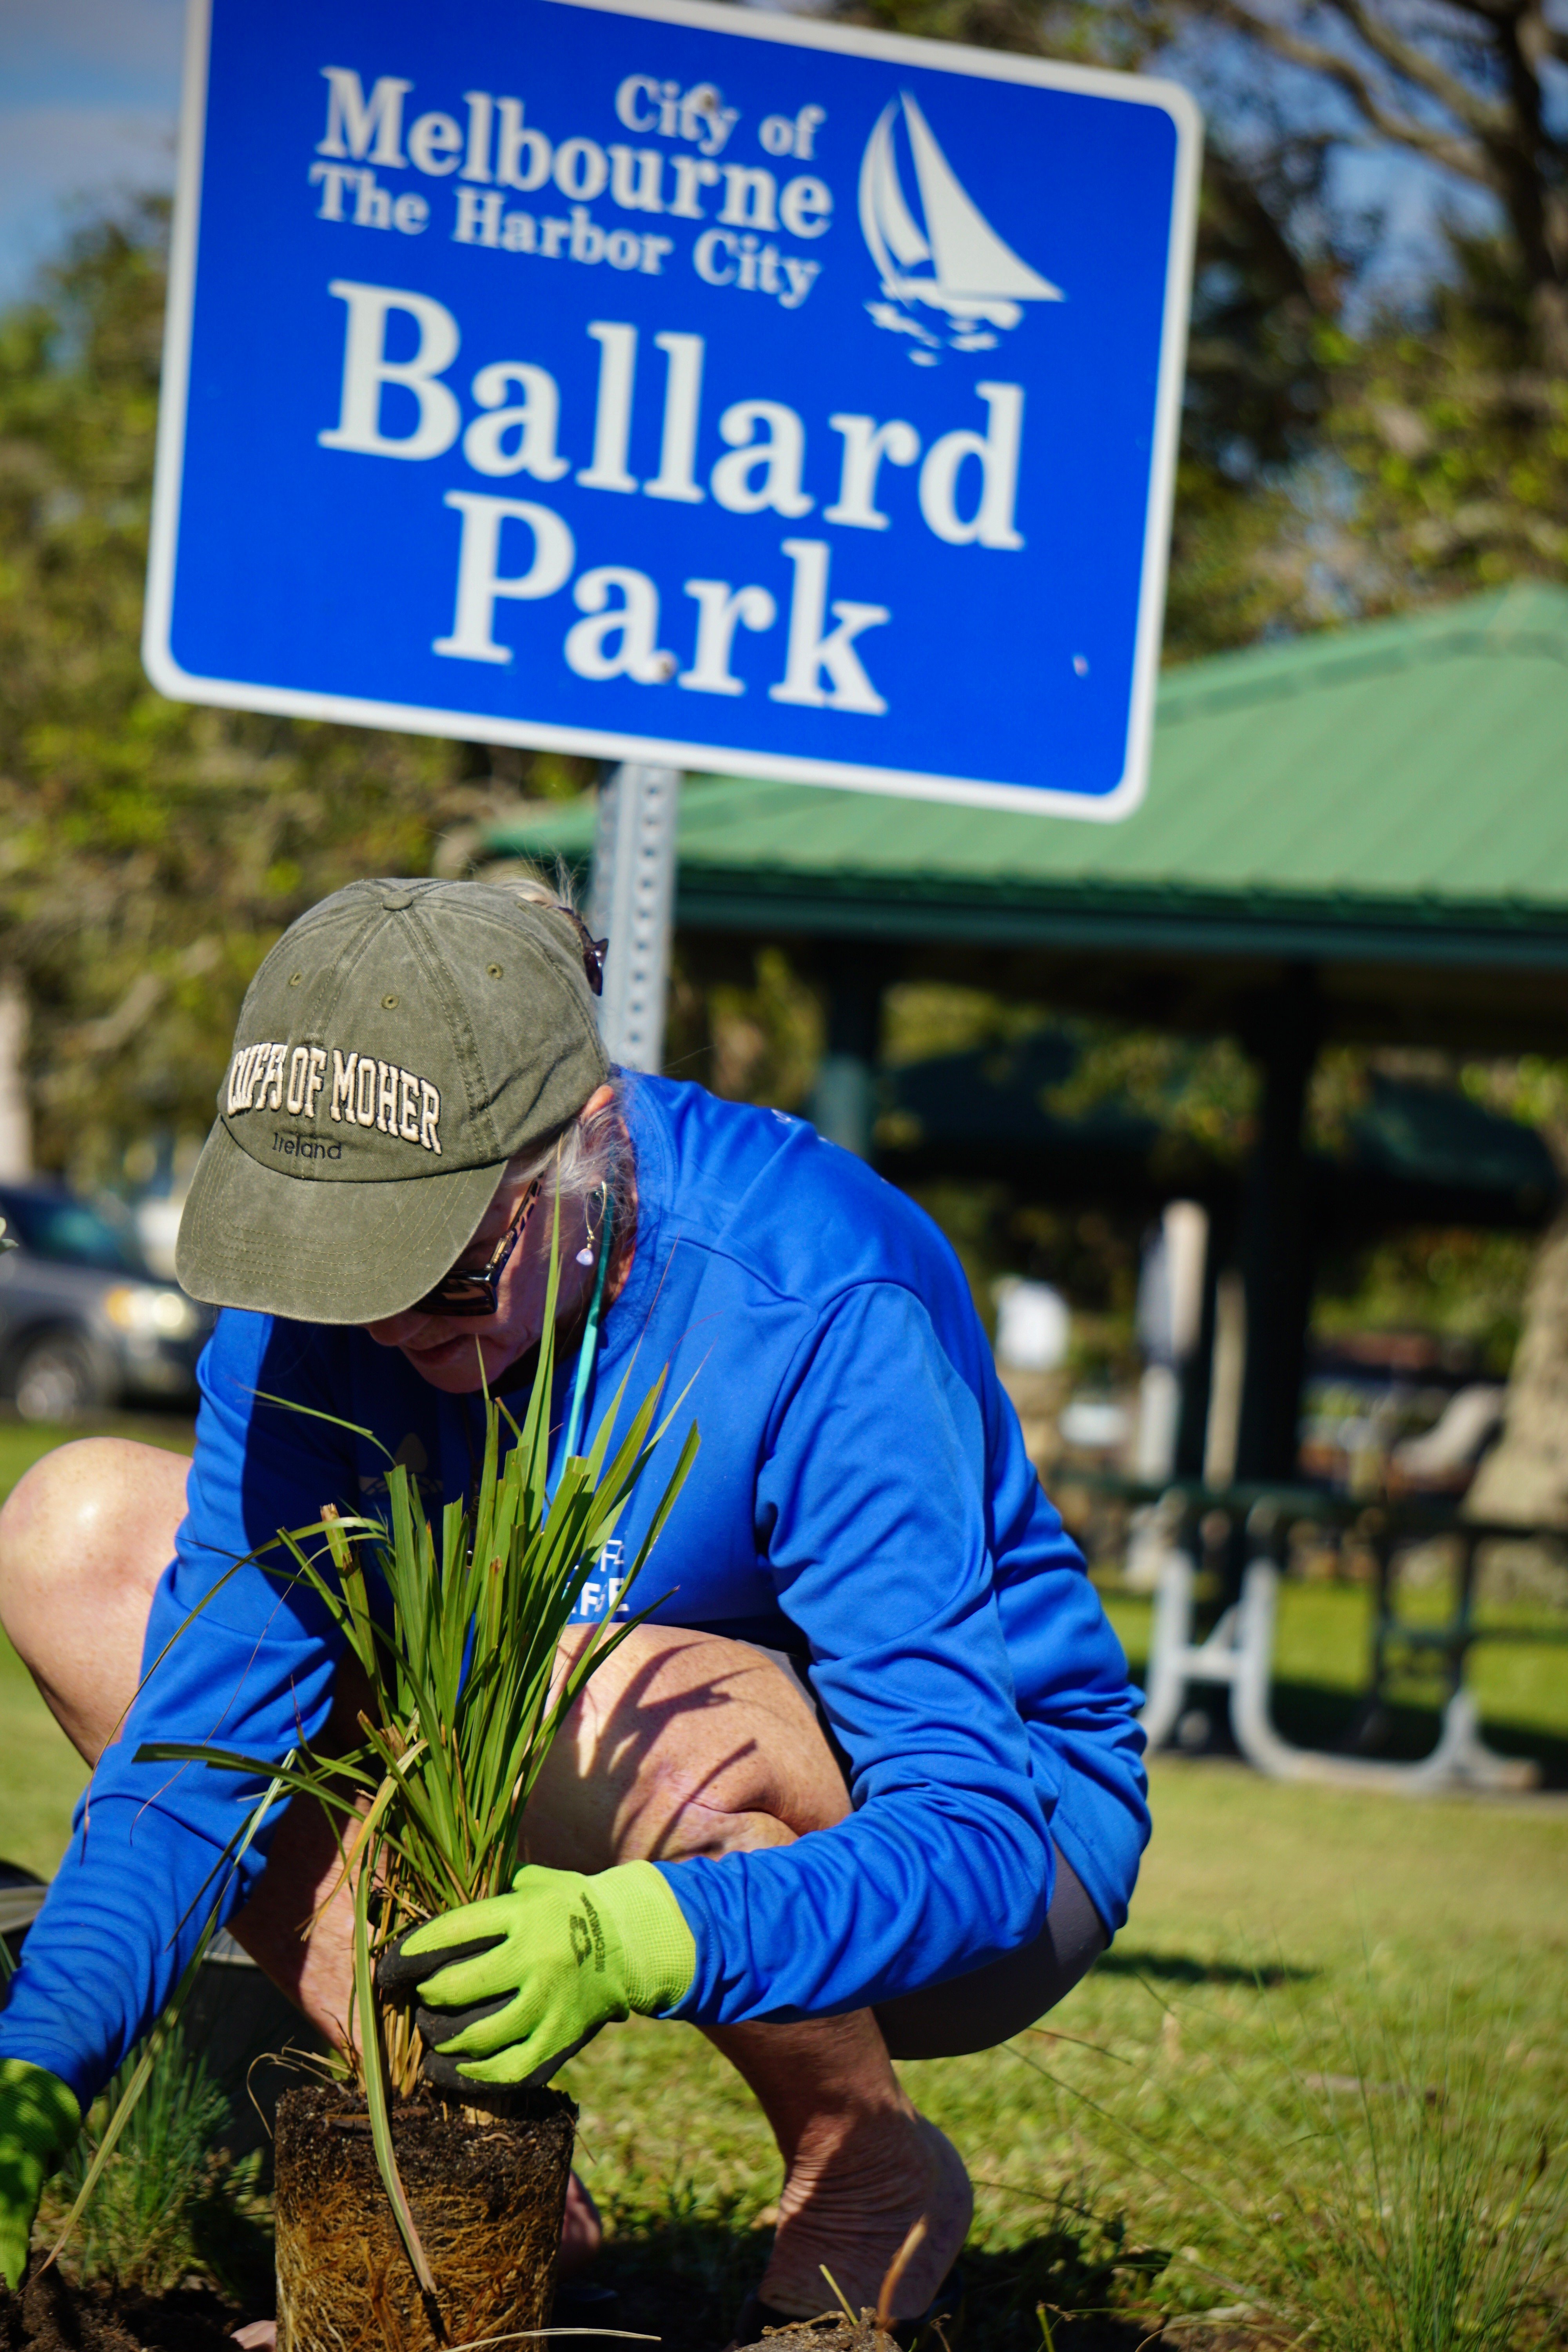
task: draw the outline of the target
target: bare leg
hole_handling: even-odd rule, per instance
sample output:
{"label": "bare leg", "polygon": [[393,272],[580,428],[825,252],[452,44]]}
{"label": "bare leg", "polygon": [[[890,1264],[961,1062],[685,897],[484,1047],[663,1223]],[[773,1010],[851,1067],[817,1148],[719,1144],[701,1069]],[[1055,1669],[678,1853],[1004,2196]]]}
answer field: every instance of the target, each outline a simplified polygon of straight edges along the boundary
{"label": "bare leg", "polygon": [[[546,1763],[524,1826],[528,1859],[594,1871],[617,1861],[714,1855],[778,1846],[844,1819],[850,1808],[842,1778],[799,1685],[753,1649],[713,1637],[647,1626],[634,1633],[587,1689]],[[876,2019],[865,2011],[817,2022],[709,2029],[708,2037],[742,2074],[765,2111],[785,2165],[779,2228],[762,2286],[763,2300],[787,2314],[816,2314],[830,2298],[820,2267],[826,2263],[851,2304],[875,2303],[882,2279],[914,2221],[924,2214],[929,2233],[901,2281],[898,2315],[918,2314],[942,2282],[968,2230],[973,2201],[966,2172],[952,2144],[915,2110],[896,2078]]]}
{"label": "bare leg", "polygon": [[[188,1463],[183,1457],[130,1441],[91,1438],[58,1448],[33,1467],[0,1510],[0,1620],[58,1720],[86,1761],[93,1765],[113,1735],[137,1687],[152,1594],[171,1557],[184,1508]],[[267,1869],[249,1905],[231,1923],[237,1938],[319,2030],[341,2043],[349,1974],[351,1906],[330,1902],[309,1942],[302,1931],[336,1875],[337,1852],[330,1822],[319,1807],[291,1804],[274,1837]]]}
{"label": "bare leg", "polygon": [[832,2306],[824,2264],[854,2309],[876,2303],[882,2280],[915,2221],[925,2218],[928,2234],[905,2272],[895,2299],[895,2317],[918,2315],[941,2284],[968,2232],[973,2199],[963,2158],[939,2128],[917,2113],[893,2073],[880,2032],[869,2010],[813,2023],[713,2029],[708,2036],[742,2075],[763,2108],[785,2164],[778,2230],[761,2288],[763,2301],[789,2315],[808,2315]]}
{"label": "bare leg", "polygon": [[96,1764],[136,1692],[152,1592],[173,1554],[175,1531],[184,1515],[187,1461],[182,1456],[126,1440],[95,1437],[54,1450],[25,1475],[0,1511],[0,1621],[62,1729],[89,1765]]}

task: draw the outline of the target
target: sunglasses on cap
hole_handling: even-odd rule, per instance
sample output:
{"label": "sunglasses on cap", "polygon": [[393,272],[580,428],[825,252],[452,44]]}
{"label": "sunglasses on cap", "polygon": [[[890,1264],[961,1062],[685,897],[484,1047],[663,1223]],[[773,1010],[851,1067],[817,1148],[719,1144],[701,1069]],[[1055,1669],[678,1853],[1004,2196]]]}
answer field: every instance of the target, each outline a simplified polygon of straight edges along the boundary
{"label": "sunglasses on cap", "polygon": [[518,1207],[488,1263],[481,1268],[469,1270],[455,1266],[408,1310],[441,1317],[471,1318],[489,1318],[498,1311],[500,1280],[522,1234],[540,1192],[542,1179],[537,1176],[530,1182]]}

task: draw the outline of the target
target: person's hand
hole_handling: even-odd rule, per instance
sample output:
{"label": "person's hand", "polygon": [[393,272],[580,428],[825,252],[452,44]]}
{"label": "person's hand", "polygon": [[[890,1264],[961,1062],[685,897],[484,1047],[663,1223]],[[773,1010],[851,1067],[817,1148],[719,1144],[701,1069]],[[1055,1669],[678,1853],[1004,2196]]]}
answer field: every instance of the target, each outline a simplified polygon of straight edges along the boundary
{"label": "person's hand", "polygon": [[0,2274],[12,2291],[18,2289],[26,2268],[30,2235],[44,2185],[65,2156],[80,2127],[80,2110],[73,2092],[53,2074],[22,2060],[0,2060]]}
{"label": "person's hand", "polygon": [[416,2023],[428,2046],[424,2072],[439,2085],[459,2089],[465,2082],[508,2085],[542,2084],[607,2021],[669,2010],[689,1991],[696,1971],[696,1948],[689,1927],[665,1879],[651,1864],[636,1861],[592,1876],[528,1865],[518,1872],[510,1893],[452,1910],[396,1939],[380,1958],[376,1981],[384,1997],[417,1996]]}

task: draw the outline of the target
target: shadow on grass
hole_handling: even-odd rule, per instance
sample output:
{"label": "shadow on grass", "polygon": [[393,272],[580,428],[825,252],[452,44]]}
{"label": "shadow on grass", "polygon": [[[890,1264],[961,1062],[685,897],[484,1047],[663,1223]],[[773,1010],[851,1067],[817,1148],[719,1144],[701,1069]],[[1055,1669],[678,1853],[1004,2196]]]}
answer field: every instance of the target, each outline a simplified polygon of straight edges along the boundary
{"label": "shadow on grass", "polygon": [[[1167,2256],[1128,2242],[1120,2224],[1067,2211],[1051,2215],[1058,2225],[1011,2249],[964,2252],[962,2301],[942,2331],[950,2352],[1041,2352],[1046,2341],[1037,2312],[1045,2306],[1057,2352],[1131,2352],[1161,2342],[1158,2314],[1149,2299]],[[657,2335],[669,2352],[721,2352],[746,2293],[757,2285],[768,2254],[768,2233],[679,2213],[623,2219],[593,2273],[595,2283],[616,2289],[620,2304],[602,2325]],[[921,2338],[921,2352],[942,2352],[942,2336],[931,2330]]]}
{"label": "shadow on grass", "polygon": [[1169,2255],[1126,2239],[1118,2221],[1109,2224],[1068,2212],[1063,2224],[1010,2249],[966,2252],[963,2259],[964,2298],[950,2336],[953,2352],[1039,2352],[1047,2339],[1037,2314],[1044,2308],[1056,2352],[1131,2352],[1161,2342],[1158,2309],[1152,2302]]}
{"label": "shadow on grass", "polygon": [[[1315,1684],[1279,1678],[1271,1687],[1274,1723],[1281,1735],[1297,1745],[1331,1751],[1340,1750],[1355,1729],[1363,1703],[1357,1696]],[[1397,1761],[1415,1761],[1429,1754],[1438,1742],[1442,1714],[1437,1705],[1394,1704],[1384,1708],[1373,1739],[1357,1750]],[[1483,1738],[1500,1754],[1533,1759],[1541,1769],[1543,1788],[1568,1788],[1568,1739],[1532,1727],[1488,1719],[1483,1726]]]}
{"label": "shadow on grass", "polygon": [[[1415,1762],[1430,1754],[1441,1736],[1442,1714],[1440,1704],[1393,1703],[1384,1708],[1375,1726],[1364,1726],[1363,1696],[1342,1687],[1278,1676],[1271,1685],[1270,1706],[1275,1728],[1292,1744],[1332,1754],[1357,1753],[1401,1762]],[[1542,1789],[1568,1789],[1568,1738],[1531,1727],[1488,1717],[1482,1724],[1482,1737],[1499,1754],[1532,1759],[1540,1768]],[[1193,1703],[1207,1709],[1215,1721],[1218,1751],[1236,1753],[1228,1728],[1227,1695],[1221,1686],[1192,1685]],[[1135,1682],[1146,1681],[1147,1661],[1134,1658],[1130,1666]],[[1370,1735],[1357,1739],[1358,1730]]]}
{"label": "shadow on grass", "polygon": [[593,2284],[616,2290],[620,2305],[602,2324],[657,2335],[672,2352],[717,2352],[731,2340],[732,2324],[747,2294],[757,2286],[767,2256],[768,2234],[679,2210],[675,2210],[660,2215],[621,2216],[591,2274]]}
{"label": "shadow on grass", "polygon": [[1266,1990],[1310,1979],[1321,1972],[1316,1969],[1279,1963],[1256,1966],[1221,1961],[1204,1961],[1185,1954],[1162,1954],[1118,1946],[1100,1956],[1094,1965],[1096,1972],[1192,1986],[1203,1984],[1246,1986]]}

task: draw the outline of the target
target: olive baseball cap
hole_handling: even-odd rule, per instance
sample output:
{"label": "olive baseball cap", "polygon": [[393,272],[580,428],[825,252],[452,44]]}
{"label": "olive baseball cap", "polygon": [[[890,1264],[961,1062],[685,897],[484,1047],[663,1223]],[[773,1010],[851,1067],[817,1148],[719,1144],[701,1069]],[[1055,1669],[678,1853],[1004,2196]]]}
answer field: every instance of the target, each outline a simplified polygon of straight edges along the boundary
{"label": "olive baseball cap", "polygon": [[244,1002],[214,1126],[198,1163],[180,1226],[176,1263],[180,1283],[195,1298],[310,1322],[359,1325],[402,1311],[429,1291],[470,1242],[509,1160],[542,1144],[576,1115],[609,1070],[596,1025],[580,928],[564,909],[521,901],[500,884],[367,879],[341,889],[294,922],[259,968]]}

